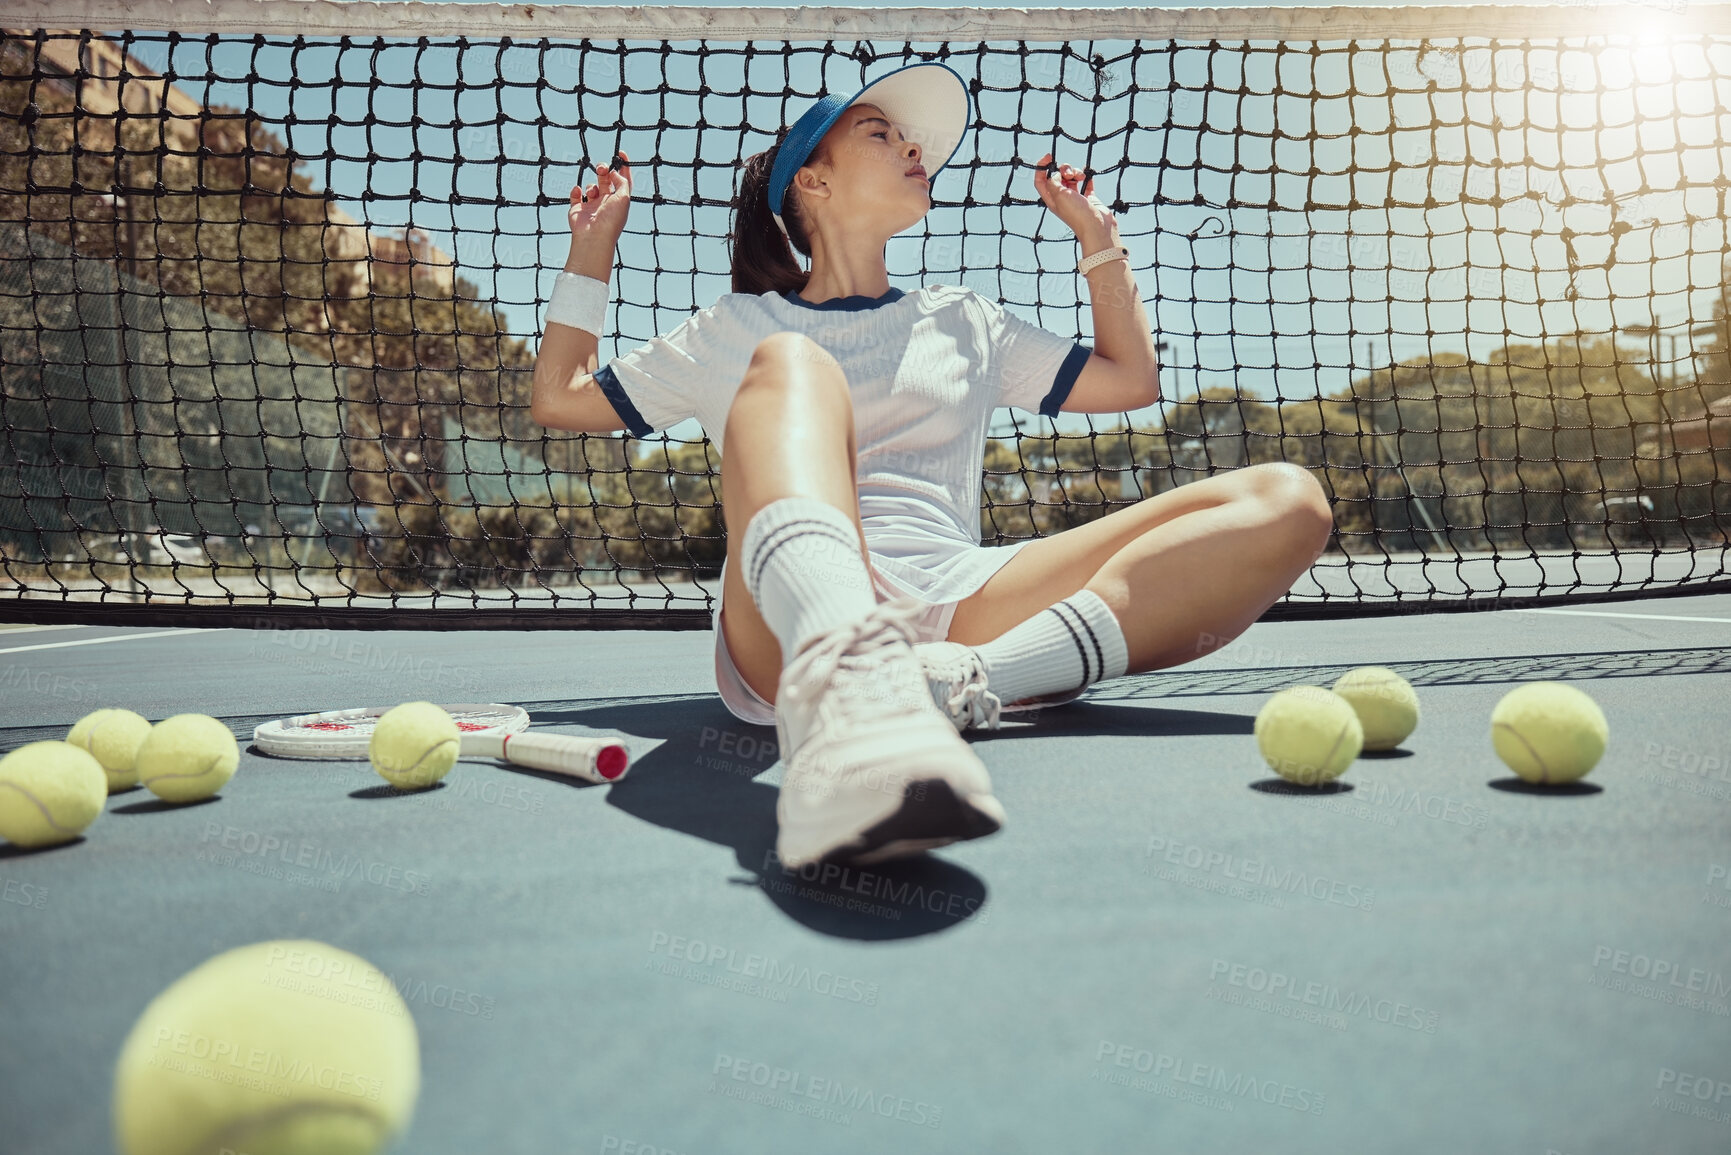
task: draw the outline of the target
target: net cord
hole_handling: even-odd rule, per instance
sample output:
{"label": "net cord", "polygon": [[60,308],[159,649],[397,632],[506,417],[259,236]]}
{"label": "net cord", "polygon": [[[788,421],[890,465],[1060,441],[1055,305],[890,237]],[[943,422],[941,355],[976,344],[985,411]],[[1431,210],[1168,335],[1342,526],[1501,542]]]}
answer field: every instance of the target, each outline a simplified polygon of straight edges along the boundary
{"label": "net cord", "polygon": [[686,41],[873,39],[924,42],[1070,41],[1123,38],[1249,41],[1462,38],[1554,39],[1558,37],[1731,32],[1731,3],[1490,5],[1138,8],[805,7],[787,8],[431,3],[420,0],[10,0],[5,20],[10,26],[178,31],[184,34],[225,33],[351,37],[369,32],[390,36],[491,36]]}

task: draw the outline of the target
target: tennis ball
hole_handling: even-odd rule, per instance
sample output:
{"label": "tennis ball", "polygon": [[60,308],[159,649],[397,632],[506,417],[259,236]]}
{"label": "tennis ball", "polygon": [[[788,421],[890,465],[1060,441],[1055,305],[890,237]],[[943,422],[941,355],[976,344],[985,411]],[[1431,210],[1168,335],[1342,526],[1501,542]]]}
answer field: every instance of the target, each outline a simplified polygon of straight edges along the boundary
{"label": "tennis ball", "polygon": [[151,728],[151,723],[141,715],[127,709],[99,709],[79,720],[68,733],[66,741],[91,753],[102,766],[106,774],[108,793],[116,793],[135,788],[139,784],[135,761],[138,750]]}
{"label": "tennis ball", "polygon": [[120,1155],[216,1155],[223,1150],[254,1155],[369,1155],[384,1148],[410,1122],[420,1085],[418,1038],[413,1019],[391,979],[361,957],[313,940],[287,940],[250,944],[215,956],[181,977],[149,1003],[127,1037],[119,1056],[114,1082],[114,1129]]}
{"label": "tennis ball", "polygon": [[1254,731],[1260,751],[1271,768],[1286,779],[1302,785],[1318,785],[1338,777],[1361,752],[1364,731],[1352,706],[1341,696],[1321,687],[1302,685],[1279,692],[1265,704],[1255,720]]}
{"label": "tennis ball", "polygon": [[1359,718],[1364,734],[1363,749],[1373,751],[1392,750],[1413,732],[1419,721],[1420,714],[1418,698],[1411,685],[1396,672],[1385,667],[1368,666],[1351,670],[1336,681],[1331,689],[1349,703]]}
{"label": "tennis ball", "polygon": [[39,847],[69,841],[79,836],[102,812],[107,794],[107,778],[100,763],[88,752],[62,741],[41,741],[26,745],[0,758],[0,836],[21,847]]}
{"label": "tennis ball", "polygon": [[1541,682],[1521,686],[1505,695],[1492,712],[1492,740],[1497,754],[1519,777],[1538,784],[1561,784],[1575,781],[1587,774],[1601,758],[1608,741],[1608,722],[1599,707],[1586,693],[1563,683]]}
{"label": "tennis ball", "polygon": [[422,701],[402,704],[386,712],[377,722],[369,744],[369,759],[378,773],[393,785],[402,789],[426,788],[441,780],[456,762],[460,748],[460,731],[448,713],[436,705]]}
{"label": "tennis ball", "polygon": [[213,796],[233,777],[239,761],[238,745],[231,731],[218,720],[203,714],[180,714],[168,718],[152,727],[138,751],[136,763],[140,782],[163,800],[178,803],[193,802]]}

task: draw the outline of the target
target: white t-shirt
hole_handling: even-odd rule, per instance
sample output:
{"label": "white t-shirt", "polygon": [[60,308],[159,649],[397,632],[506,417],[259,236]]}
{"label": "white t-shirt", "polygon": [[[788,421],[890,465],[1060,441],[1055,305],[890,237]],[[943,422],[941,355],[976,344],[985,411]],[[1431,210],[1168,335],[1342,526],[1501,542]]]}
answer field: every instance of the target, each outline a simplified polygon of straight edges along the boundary
{"label": "white t-shirt", "polygon": [[908,294],[893,288],[881,298],[856,296],[813,305],[793,293],[727,294],[674,329],[600,368],[595,379],[633,436],[643,437],[694,416],[721,454],[727,414],[759,341],[778,331],[802,332],[836,358],[845,376],[854,408],[861,515],[868,548],[898,555],[922,559],[921,570],[940,564],[959,547],[978,547],[984,446],[993,410],[1007,406],[1051,416],[1058,413],[1092,349],[1027,322],[967,287],[935,285]]}

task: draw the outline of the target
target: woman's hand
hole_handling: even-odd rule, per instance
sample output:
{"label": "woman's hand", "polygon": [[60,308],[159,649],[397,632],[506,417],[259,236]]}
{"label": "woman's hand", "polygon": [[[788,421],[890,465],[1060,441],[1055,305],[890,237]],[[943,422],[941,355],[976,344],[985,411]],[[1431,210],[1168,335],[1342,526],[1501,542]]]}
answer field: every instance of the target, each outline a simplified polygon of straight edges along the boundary
{"label": "woman's hand", "polygon": [[597,166],[598,180],[586,188],[580,184],[571,189],[568,217],[573,236],[572,252],[604,250],[609,260],[625,227],[631,196],[631,179],[628,158],[621,148],[617,156],[622,162],[616,170],[604,165]]}
{"label": "woman's hand", "polygon": [[1040,158],[1033,176],[1037,193],[1048,209],[1069,227],[1087,247],[1091,242],[1097,249],[1117,244],[1118,233],[1116,218],[1093,194],[1094,182],[1079,170],[1067,165],[1058,166],[1059,178],[1055,182],[1047,173],[1055,157],[1048,152]]}

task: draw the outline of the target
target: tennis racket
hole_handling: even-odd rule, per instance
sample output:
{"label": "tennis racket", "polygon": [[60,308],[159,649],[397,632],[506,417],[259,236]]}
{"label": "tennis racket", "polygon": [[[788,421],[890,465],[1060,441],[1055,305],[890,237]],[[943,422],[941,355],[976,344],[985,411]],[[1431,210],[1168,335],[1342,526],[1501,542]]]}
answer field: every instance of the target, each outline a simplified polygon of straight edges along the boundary
{"label": "tennis racket", "polygon": [[[600,784],[616,781],[626,774],[631,759],[624,743],[618,739],[527,733],[531,717],[520,707],[496,704],[460,704],[441,707],[453,718],[460,732],[460,757],[486,757]],[[260,752],[281,757],[307,759],[365,759],[376,722],[391,707],[369,707],[327,711],[273,720],[255,727],[254,741]]]}

